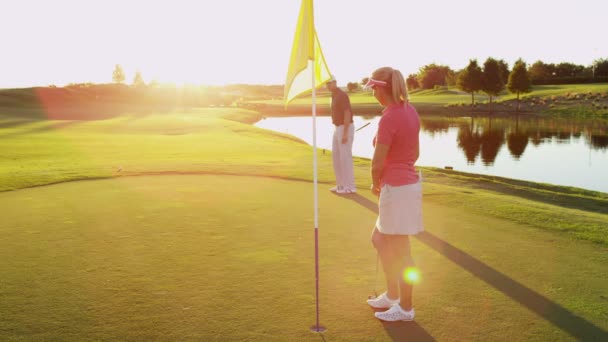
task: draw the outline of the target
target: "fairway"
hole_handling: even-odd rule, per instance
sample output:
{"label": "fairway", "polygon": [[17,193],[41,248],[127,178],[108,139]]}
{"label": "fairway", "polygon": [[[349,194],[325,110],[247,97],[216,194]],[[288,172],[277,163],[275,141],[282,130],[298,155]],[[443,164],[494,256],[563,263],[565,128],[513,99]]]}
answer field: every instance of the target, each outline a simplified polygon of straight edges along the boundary
{"label": "fairway", "polygon": [[[312,208],[311,183],[267,178],[212,175],[190,176],[146,176],[74,182],[0,193],[0,206],[3,210],[0,286],[0,339],[26,340],[160,340],[253,341],[320,341],[320,337],[307,329],[315,322]],[[326,341],[456,340],[563,340],[606,337],[608,326],[608,257],[605,248],[589,242],[573,240],[513,222],[443,205],[430,193],[425,197],[424,216],[427,233],[413,240],[413,251],[423,278],[415,290],[416,323],[383,324],[373,318],[372,312],[364,302],[374,286],[375,254],[368,240],[375,217],[375,201],[367,194],[342,197],[320,191],[321,323],[327,326]]]}
{"label": "fairway", "polygon": [[[582,116],[601,118],[606,118],[608,114],[608,105],[607,101],[608,84],[604,83],[597,84],[543,85],[534,85],[530,93],[519,94],[523,104],[535,102],[536,106],[542,102],[544,106],[529,107],[526,113],[544,116],[556,115],[573,117]],[[440,113],[451,115],[467,116],[471,114],[470,107],[472,100],[471,94],[460,90],[456,86],[444,87],[446,88],[428,89],[417,89],[409,92],[409,99],[421,115]],[[311,105],[311,96],[302,96],[291,102],[297,106],[289,111],[283,109],[282,99],[252,101],[248,103],[254,107],[259,106],[263,111],[270,112],[277,116],[298,115],[308,112],[306,105]],[[360,90],[349,93],[354,112],[364,115],[376,115],[381,112],[381,108],[369,90]],[[512,105],[514,107],[496,107],[496,113],[514,113],[517,94],[503,90],[499,95],[493,98],[493,102]],[[320,106],[320,113],[330,103],[330,97],[322,92],[317,98],[317,102]],[[489,96],[481,91],[475,93],[475,103],[482,104],[489,102]],[[491,112],[487,107],[486,112]],[[456,110],[460,107],[460,111]]]}
{"label": "fairway", "polygon": [[[418,89],[410,93],[410,99],[414,105],[421,104],[442,104],[465,103],[467,104],[471,102],[471,94],[458,89],[454,85],[446,89]],[[608,84],[584,84],[562,85],[539,85],[533,86],[531,94],[522,94],[522,97],[528,97],[533,96],[537,97],[558,96],[562,96],[566,94],[579,94],[583,96],[589,92],[599,93],[608,91]],[[361,90],[350,94],[352,104],[357,104],[378,105],[370,90],[365,91]],[[503,101],[516,99],[516,94],[512,94],[504,90],[500,95],[498,99]],[[322,104],[329,104],[331,98],[326,94],[322,93],[317,99],[317,103]],[[293,101],[294,104],[311,104],[311,98],[303,96]],[[481,91],[475,93],[475,101],[488,101],[488,96]],[[255,103],[263,103],[271,105],[279,105],[283,104],[282,100],[267,100],[263,101],[251,101]]]}
{"label": "fairway", "polygon": [[[10,2],[0,25],[6,35],[0,70],[0,341],[195,341],[214,342],[597,341],[608,342],[608,189],[605,185],[608,156],[608,50],[602,31],[608,3],[578,3],[574,7],[542,2],[464,4],[456,2],[355,1],[196,1],[137,4],[93,0],[85,3],[55,2]],[[474,34],[475,44],[445,37],[451,27]],[[390,35],[421,26],[425,31],[399,43]],[[530,34],[530,27],[543,27],[546,37]],[[353,23],[379,27],[353,31]],[[363,41],[372,48],[358,49]]]}

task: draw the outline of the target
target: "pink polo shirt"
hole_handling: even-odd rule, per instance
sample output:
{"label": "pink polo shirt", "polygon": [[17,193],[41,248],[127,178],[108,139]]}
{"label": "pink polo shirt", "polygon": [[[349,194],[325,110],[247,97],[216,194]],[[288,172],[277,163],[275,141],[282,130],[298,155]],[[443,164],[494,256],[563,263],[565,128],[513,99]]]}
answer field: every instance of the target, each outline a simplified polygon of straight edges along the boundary
{"label": "pink polo shirt", "polygon": [[390,146],[385,162],[381,182],[381,186],[388,184],[394,186],[398,186],[417,183],[419,178],[414,166],[419,154],[419,139],[420,123],[418,114],[415,108],[410,104],[394,104],[385,108],[379,123],[377,135],[374,139],[374,146],[378,143]]}

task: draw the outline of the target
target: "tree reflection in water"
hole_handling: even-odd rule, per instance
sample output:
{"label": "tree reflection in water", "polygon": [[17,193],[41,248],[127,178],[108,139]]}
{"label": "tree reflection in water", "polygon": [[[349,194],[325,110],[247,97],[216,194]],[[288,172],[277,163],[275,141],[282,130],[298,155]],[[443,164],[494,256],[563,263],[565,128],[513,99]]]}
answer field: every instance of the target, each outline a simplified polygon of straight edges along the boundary
{"label": "tree reflection in water", "polygon": [[457,142],[459,147],[463,152],[469,164],[474,164],[479,156],[484,166],[492,165],[505,142],[511,155],[515,160],[519,160],[524,154],[529,143],[538,146],[545,143],[569,144],[582,138],[589,147],[595,150],[608,150],[608,120],[602,119],[575,119],[531,117],[518,116],[508,117],[472,117],[468,118],[456,117],[436,117],[422,115],[421,120],[422,130],[432,135],[446,132],[453,127],[458,127]]}

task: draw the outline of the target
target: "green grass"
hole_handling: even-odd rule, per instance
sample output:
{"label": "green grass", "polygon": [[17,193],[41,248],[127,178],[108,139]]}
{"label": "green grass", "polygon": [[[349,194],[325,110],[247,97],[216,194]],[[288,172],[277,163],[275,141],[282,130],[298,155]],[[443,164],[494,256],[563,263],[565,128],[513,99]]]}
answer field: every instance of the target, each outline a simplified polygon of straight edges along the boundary
{"label": "green grass", "polygon": [[[260,117],[257,113],[231,109],[210,109],[164,114],[130,115],[101,121],[75,122],[24,120],[5,112],[0,122],[0,204],[2,208],[0,262],[0,339],[31,340],[253,340],[257,341],[318,340],[307,328],[314,323],[314,283],[311,168],[311,148],[295,138],[259,129],[248,124]],[[415,289],[416,324],[381,325],[363,302],[374,284],[375,256],[368,239],[375,219],[375,201],[367,192],[370,161],[356,158],[356,179],[362,195],[341,198],[325,191],[332,179],[330,154],[320,154],[321,319],[329,329],[324,338],[333,341],[385,341],[432,337],[439,340],[569,340],[573,337],[602,339],[608,329],[608,233],[608,195],[586,190],[425,168],[424,205],[425,225],[430,234],[413,240],[414,255],[422,272],[422,283]],[[85,179],[95,180],[31,188],[27,187]]]}
{"label": "green grass", "polygon": [[[311,149],[297,138],[260,129],[245,123],[257,120],[260,115],[254,112],[230,109],[208,109],[142,116],[135,115],[96,121],[66,121],[5,119],[0,122],[0,137],[4,143],[0,147],[0,191],[77,180],[148,174],[181,174],[206,173],[262,176],[301,180],[310,180]],[[561,231],[574,236],[608,246],[608,237],[605,233],[603,218],[594,215],[608,213],[608,195],[591,191],[577,190],[556,186],[543,186],[532,183],[427,169],[427,179],[432,182],[468,188],[472,187],[518,195],[542,204],[547,203],[580,211],[581,215],[561,211],[556,215],[539,214],[534,206],[521,204],[515,199],[504,202],[500,199],[493,201],[479,201],[479,210],[493,213],[498,217],[508,217],[516,211],[510,206],[523,207],[518,220],[544,229]],[[319,178],[322,183],[331,183],[333,176],[330,154],[319,153]],[[357,158],[355,162],[359,187],[368,187],[369,160]],[[449,196],[452,201],[469,201],[467,195]],[[581,216],[579,220],[569,221],[567,215]],[[561,221],[555,222],[555,217],[561,217]]]}
{"label": "green grass", "polygon": [[[11,125],[16,119],[6,119],[0,123],[9,126],[0,130],[0,138],[3,142],[0,148],[0,191],[77,179],[105,177],[153,172],[222,172],[299,178],[304,179],[307,175],[301,165],[310,153],[302,142],[289,136],[267,132],[236,120],[249,122],[260,117],[257,113],[245,111],[216,109],[181,113],[149,115],[142,117],[136,115],[98,121],[29,121]],[[285,157],[290,154],[293,159]]]}
{"label": "green grass", "polygon": [[[410,98],[413,103],[425,103],[440,104],[462,102],[470,102],[472,95],[451,89],[447,91],[443,90],[435,90],[415,91],[410,93]],[[352,104],[361,105],[377,105],[377,101],[369,91],[362,91],[354,93],[348,93]],[[323,93],[317,96],[317,103],[321,105],[329,105],[331,97],[327,93]],[[297,105],[311,104],[311,98],[303,96],[292,101],[290,104]],[[283,105],[283,100],[279,99],[267,100],[252,101],[252,103],[262,103],[272,105]],[[484,94],[476,94],[475,99],[484,100],[487,98]]]}
{"label": "green grass", "polygon": [[[77,182],[0,194],[0,204],[6,211],[1,232],[5,242],[0,252],[2,278],[0,336],[6,338],[46,340],[108,340],[193,339],[198,340],[313,341],[319,339],[307,330],[315,322],[311,204],[310,183],[256,178],[220,176],[151,176],[87,182]],[[607,330],[606,281],[608,254],[595,246],[452,205],[446,206],[433,194],[455,190],[429,184],[425,209],[425,225],[432,235],[452,246],[445,249],[424,240],[413,240],[413,251],[424,278],[414,294],[418,317],[416,325],[380,325],[363,302],[373,287],[375,255],[368,241],[375,214],[356,202],[321,191],[321,212],[321,321],[329,328],[325,338],[334,341],[373,340],[401,340],[416,334],[442,340],[547,340],[569,340],[569,311],[581,321]],[[473,263],[449,258],[458,250],[473,258]],[[516,286],[505,289],[491,277],[505,277]],[[547,304],[556,306],[539,315],[532,310]],[[363,203],[374,203],[368,195],[356,198]]]}
{"label": "green grass", "polygon": [[[465,93],[454,87],[448,89],[438,89],[424,90],[418,89],[410,92],[410,100],[422,113],[440,110],[454,112],[453,106],[446,109],[443,106],[471,104],[471,94]],[[574,94],[585,95],[590,92],[596,94],[608,94],[608,84],[576,84],[574,85],[545,85],[533,86],[532,93],[520,94],[520,99],[545,99],[553,96],[561,97],[567,94]],[[602,105],[602,109],[593,108],[590,103],[563,103],[557,106],[538,109],[544,113],[577,116],[608,116],[608,112]],[[376,112],[380,112],[377,102],[370,91],[361,91],[348,94],[356,112],[359,108],[363,110],[369,107],[378,107]],[[492,100],[496,102],[513,102],[518,96],[505,90],[497,97]],[[252,103],[263,104],[271,106],[283,106],[282,99],[266,100],[252,101]],[[322,106],[329,104],[330,95],[325,92],[321,92],[318,97],[317,103]],[[490,99],[484,92],[477,92],[475,96],[475,103],[485,103]],[[310,97],[303,96],[293,101],[292,105],[304,105],[312,103]],[[608,97],[602,101],[608,102]],[[514,106],[509,110],[514,110]]]}
{"label": "green grass", "polygon": [[608,92],[608,84],[602,83],[598,84],[584,84],[562,85],[551,85],[533,86],[533,92],[529,95],[538,96],[560,96],[566,93],[572,93],[585,94],[589,92],[597,93]]}

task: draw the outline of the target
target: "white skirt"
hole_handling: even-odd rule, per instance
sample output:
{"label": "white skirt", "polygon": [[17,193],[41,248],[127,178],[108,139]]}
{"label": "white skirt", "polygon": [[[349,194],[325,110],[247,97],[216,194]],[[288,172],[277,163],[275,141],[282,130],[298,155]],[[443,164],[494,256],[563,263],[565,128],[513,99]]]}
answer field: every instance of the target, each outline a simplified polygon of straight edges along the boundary
{"label": "white skirt", "polygon": [[379,200],[379,215],[376,224],[376,226],[381,233],[391,235],[414,235],[424,230],[422,218],[422,176],[417,183],[400,186],[393,186],[386,184],[382,187]]}

